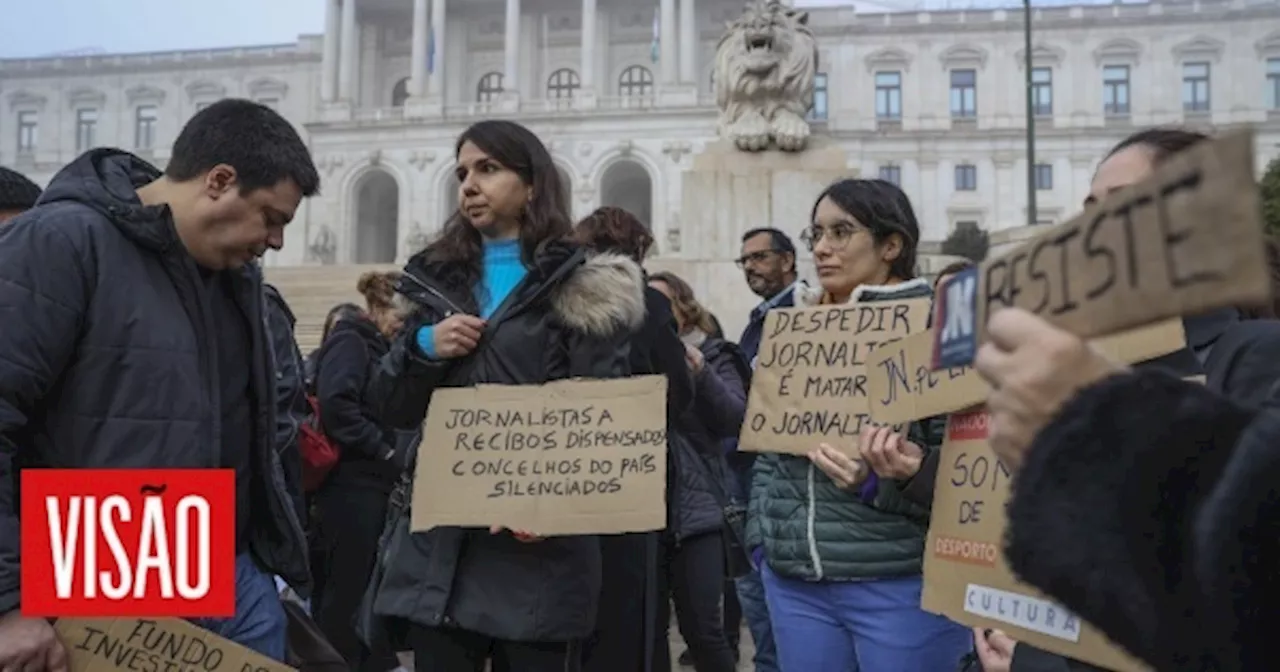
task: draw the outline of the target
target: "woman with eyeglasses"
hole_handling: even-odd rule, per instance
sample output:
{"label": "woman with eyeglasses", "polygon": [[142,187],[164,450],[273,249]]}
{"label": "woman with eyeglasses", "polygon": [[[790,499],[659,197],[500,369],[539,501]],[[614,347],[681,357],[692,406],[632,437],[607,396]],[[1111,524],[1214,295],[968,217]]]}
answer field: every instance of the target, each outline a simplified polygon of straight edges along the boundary
{"label": "woman with eyeglasses", "polygon": [[[861,450],[894,456],[893,460],[856,460],[830,446],[818,444],[808,456],[762,454],[754,468],[747,541],[762,574],[781,670],[899,672],[954,670],[972,646],[969,630],[947,619],[921,610],[922,568],[929,509],[903,496],[925,456],[942,442],[936,422],[912,423],[909,440],[886,433],[863,433]],[[845,179],[829,186],[818,198],[802,240],[813,253],[819,286],[797,285],[796,304],[802,306],[895,300],[931,296],[929,283],[915,274],[919,228],[909,201],[899,188],[885,181]],[[867,478],[876,463],[886,470],[872,482]]]}

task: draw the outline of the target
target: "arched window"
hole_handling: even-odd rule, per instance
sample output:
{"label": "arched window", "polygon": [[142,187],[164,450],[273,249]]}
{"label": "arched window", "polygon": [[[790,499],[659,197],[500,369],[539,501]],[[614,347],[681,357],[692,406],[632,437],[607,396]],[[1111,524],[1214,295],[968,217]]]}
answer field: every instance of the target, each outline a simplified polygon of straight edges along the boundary
{"label": "arched window", "polygon": [[580,80],[577,72],[569,68],[562,68],[555,71],[549,76],[547,86],[547,98],[552,99],[567,99],[572,98],[580,87]]}
{"label": "arched window", "polygon": [[826,120],[828,113],[828,82],[827,73],[819,72],[814,74],[813,102],[813,106],[808,115],[809,120]]}
{"label": "arched window", "polygon": [[499,72],[489,72],[481,77],[477,86],[477,102],[486,103],[496,101],[503,91],[503,73]]}
{"label": "arched window", "polygon": [[620,96],[644,96],[651,95],[653,90],[653,75],[649,69],[640,65],[633,65],[625,69],[620,75],[618,85]]}
{"label": "arched window", "polygon": [[394,85],[391,96],[391,103],[393,107],[402,107],[409,96],[407,85],[410,78],[406,77],[401,79]]}

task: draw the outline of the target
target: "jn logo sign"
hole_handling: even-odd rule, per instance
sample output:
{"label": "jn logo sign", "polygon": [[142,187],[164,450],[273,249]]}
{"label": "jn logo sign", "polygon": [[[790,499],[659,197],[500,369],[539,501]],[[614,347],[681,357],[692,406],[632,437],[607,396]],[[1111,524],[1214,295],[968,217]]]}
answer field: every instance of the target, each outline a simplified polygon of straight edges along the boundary
{"label": "jn logo sign", "polygon": [[935,334],[933,365],[935,369],[971,365],[976,355],[977,343],[976,330],[978,267],[971,267],[955,274],[940,287],[936,301],[934,318]]}
{"label": "jn logo sign", "polygon": [[235,471],[225,469],[117,470],[55,470],[27,469],[21,473],[21,607],[24,617],[228,617],[234,615],[234,559]]}

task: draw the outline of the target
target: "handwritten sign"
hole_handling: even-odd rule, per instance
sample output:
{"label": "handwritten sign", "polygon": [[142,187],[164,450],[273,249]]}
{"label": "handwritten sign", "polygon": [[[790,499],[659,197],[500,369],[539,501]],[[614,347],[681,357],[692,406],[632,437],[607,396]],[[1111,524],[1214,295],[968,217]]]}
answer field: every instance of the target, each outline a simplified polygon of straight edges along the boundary
{"label": "handwritten sign", "polygon": [[150,619],[121,618],[113,619],[62,618],[55,622],[55,628],[69,655],[71,672],[135,672],[145,670],[202,670],[208,672],[287,672],[293,669],[183,620],[170,618]]}
{"label": "handwritten sign", "polygon": [[666,379],[661,375],[611,380],[565,380],[538,386],[486,386],[437,390],[431,400],[416,468],[411,518],[413,531],[425,531],[438,526],[488,527],[492,524],[543,535],[606,534],[658,530],[666,526]]}
{"label": "handwritten sign", "polygon": [[767,314],[739,446],[743,451],[805,454],[822,442],[850,452],[856,449],[856,436],[869,421],[865,363],[871,351],[924,328],[930,305],[928,298],[891,302],[875,302],[774,310]]}
{"label": "handwritten sign", "polygon": [[1002,629],[1012,637],[1042,649],[1120,672],[1138,672],[1147,669],[1108,640],[1101,632],[1038,591],[1016,580],[1003,559],[1003,537],[1011,473],[987,444],[989,421],[984,407],[973,411],[950,415],[935,484],[935,494],[925,556],[922,608],[969,626]]}
{"label": "handwritten sign", "polygon": [[1105,335],[1158,320],[1227,306],[1263,304],[1270,300],[1270,282],[1263,240],[1258,189],[1254,176],[1254,143],[1252,131],[1232,132],[1171,157],[1150,178],[1108,196],[1103,202],[1002,257],[986,261],[972,273],[960,273],[947,280],[939,290],[941,325],[935,347],[934,368],[968,365],[984,339],[988,315],[1002,307],[1022,307],[1084,338]]}
{"label": "handwritten sign", "polygon": [[[970,367],[952,367],[936,371],[931,364],[935,335],[932,330],[915,334],[875,350],[867,364],[867,389],[872,420],[881,424],[896,424],[962,410],[985,402],[989,389],[985,381]],[[1185,346],[1184,328],[1180,318],[1173,318],[1155,324],[1091,340],[1091,345],[1109,359],[1124,364],[1133,364],[1177,351]]]}

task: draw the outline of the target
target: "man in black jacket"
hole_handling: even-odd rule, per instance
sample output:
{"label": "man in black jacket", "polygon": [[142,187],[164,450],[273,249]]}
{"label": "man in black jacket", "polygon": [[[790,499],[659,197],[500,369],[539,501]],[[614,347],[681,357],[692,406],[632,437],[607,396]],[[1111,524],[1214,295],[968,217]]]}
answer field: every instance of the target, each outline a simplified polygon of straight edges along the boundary
{"label": "man in black jacket", "polygon": [[293,218],[302,198],[317,193],[319,178],[307,148],[291,125],[269,108],[243,100],[223,100],[197,113],[180,133],[164,173],[125,151],[99,148],[84,154],[56,175],[37,206],[0,229],[0,313],[9,317],[0,338],[0,523],[0,670],[66,670],[65,652],[47,621],[20,616],[18,473],[23,468],[233,468],[236,472],[236,616],[198,621],[200,626],[278,660],[285,659],[285,619],[272,574],[305,591],[309,583],[304,535],[276,449],[274,372],[264,321],[264,295],[257,257],[283,245],[283,228]]}

